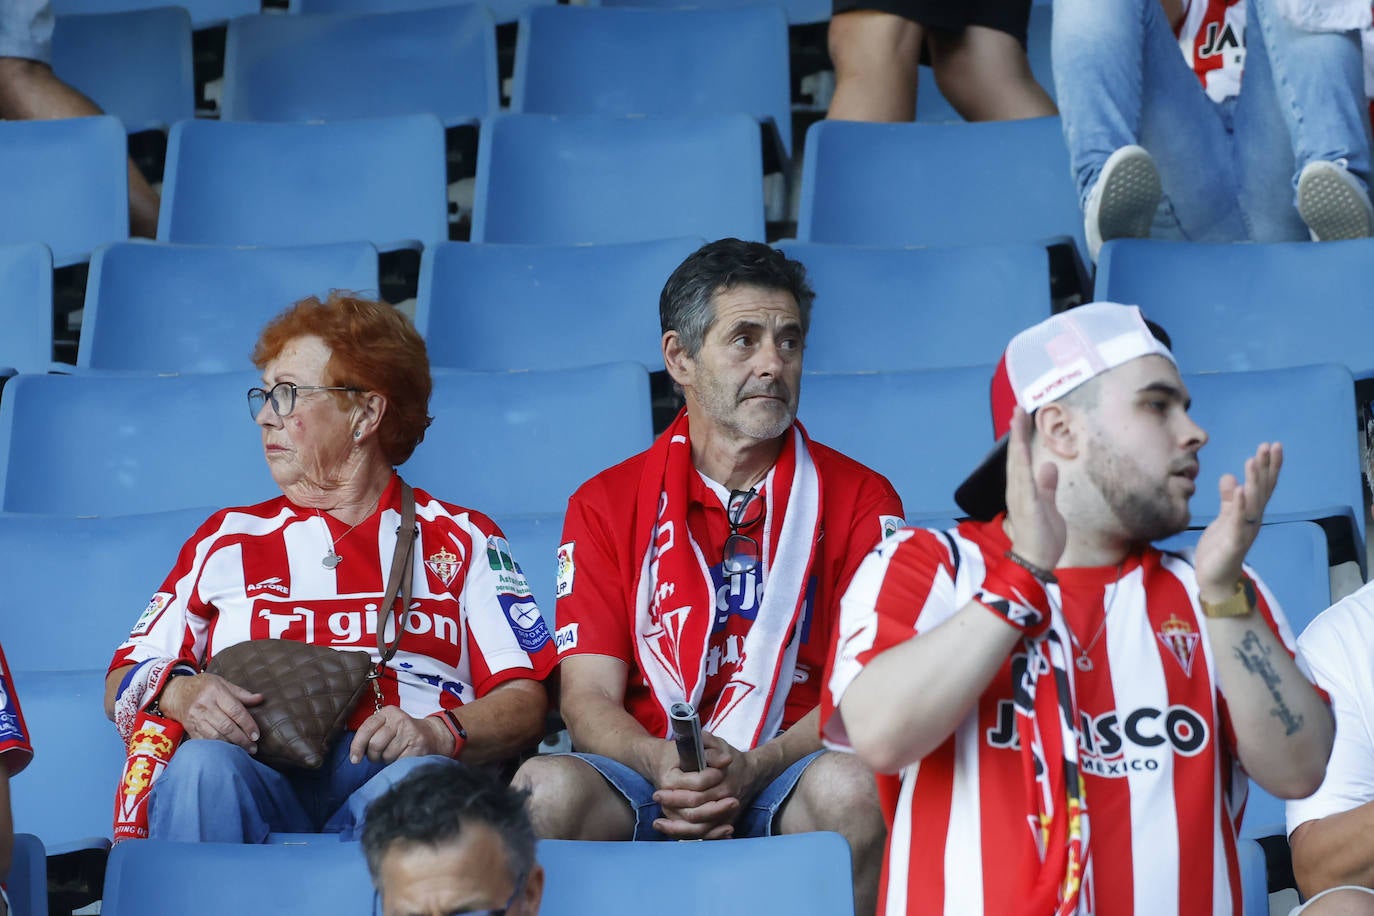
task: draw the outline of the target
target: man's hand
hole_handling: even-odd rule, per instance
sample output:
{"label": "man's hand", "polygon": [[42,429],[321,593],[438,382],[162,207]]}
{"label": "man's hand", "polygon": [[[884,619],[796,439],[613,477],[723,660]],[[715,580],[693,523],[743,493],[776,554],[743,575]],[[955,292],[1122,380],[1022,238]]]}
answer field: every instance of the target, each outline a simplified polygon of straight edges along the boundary
{"label": "man's hand", "polygon": [[402,757],[438,754],[447,756],[453,745],[453,738],[443,723],[432,717],[416,719],[394,706],[385,706],[379,711],[375,712],[359,727],[350,746],[350,761],[356,764],[365,756],[371,761],[389,764]]}
{"label": "man's hand", "polygon": [[1014,552],[1023,559],[1046,570],[1052,570],[1057,566],[1066,544],[1066,524],[1055,503],[1059,471],[1053,463],[1047,461],[1038,468],[1033,467],[1031,444],[1032,420],[1019,405],[1013,411],[1009,436],[1006,475],[1007,481],[1008,533]]}
{"label": "man's hand", "polygon": [[685,773],[678,767],[676,749],[672,742],[664,742],[672,757],[661,773],[654,799],[663,807],[664,816],[654,822],[655,829],[667,836],[679,839],[723,839],[733,836],[734,822],[757,791],[751,757],[716,736],[704,732],[702,737],[706,768],[696,773]]}
{"label": "man's hand", "polygon": [[1281,443],[1261,443],[1254,455],[1245,461],[1244,484],[1240,485],[1233,474],[1224,474],[1219,481],[1220,511],[1199,538],[1195,554],[1195,568],[1201,597],[1211,602],[1221,601],[1231,596],[1242,575],[1242,564],[1260,529],[1264,510],[1277,483],[1283,456]]}
{"label": "man's hand", "polygon": [[166,716],[182,724],[188,737],[221,740],[240,746],[252,754],[256,753],[259,729],[248,708],[260,704],[264,698],[261,694],[252,693],[214,674],[202,673],[193,676],[187,675],[174,678],[165,685],[159,698],[159,706]]}

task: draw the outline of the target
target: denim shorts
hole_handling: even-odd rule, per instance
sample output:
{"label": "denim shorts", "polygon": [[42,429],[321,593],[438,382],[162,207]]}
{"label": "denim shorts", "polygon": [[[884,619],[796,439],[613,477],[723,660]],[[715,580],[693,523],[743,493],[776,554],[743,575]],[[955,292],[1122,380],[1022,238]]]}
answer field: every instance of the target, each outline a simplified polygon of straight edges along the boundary
{"label": "denim shorts", "polygon": [[[653,821],[662,816],[662,807],[653,800],[654,786],[634,769],[610,758],[599,755],[575,752],[569,755],[583,760],[593,767],[620,793],[635,812],[636,820],[633,841],[670,839],[653,828]],[[736,821],[734,837],[760,837],[772,835],[774,815],[790,796],[805,769],[824,751],[816,751],[794,762],[756,795]]]}
{"label": "denim shorts", "polygon": [[50,0],[3,0],[0,4],[0,57],[10,57],[30,59],[45,63],[51,63],[51,44],[54,20]]}

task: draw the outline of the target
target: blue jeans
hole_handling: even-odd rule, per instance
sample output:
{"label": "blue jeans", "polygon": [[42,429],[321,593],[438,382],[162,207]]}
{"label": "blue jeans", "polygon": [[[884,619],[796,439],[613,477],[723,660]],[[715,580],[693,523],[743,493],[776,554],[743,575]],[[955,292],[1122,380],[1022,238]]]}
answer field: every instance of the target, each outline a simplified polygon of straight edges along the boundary
{"label": "blue jeans", "polygon": [[149,799],[149,838],[191,842],[262,843],[271,832],[338,832],[344,840],[355,839],[361,829],[368,804],[419,765],[440,761],[460,765],[444,756],[405,757],[388,765],[365,759],[355,765],[347,759],[352,732],[343,733],[319,769],[279,771],[256,760],[238,746],[218,740],[190,739],[179,746],[166,770],[155,781]]}
{"label": "blue jeans", "polygon": [[1137,143],[1151,153],[1165,192],[1152,232],[1153,237],[1205,241],[1305,241],[1309,234],[1294,205],[1297,175],[1311,161],[1344,159],[1351,174],[1367,186],[1370,169],[1368,112],[1363,91],[1361,48],[1358,33],[1313,33],[1291,27],[1273,7],[1273,0],[1247,0],[1246,54],[1242,92],[1220,104],[1212,101],[1186,63],[1158,0],[1054,0],[1052,50],[1056,88],[1071,165],[1082,205],[1109,155],[1120,147]]}
{"label": "blue jeans", "polygon": [[[662,807],[653,800],[654,786],[634,769],[609,757],[585,753],[571,753],[595,768],[624,798],[635,813],[636,823],[632,839],[636,841],[669,839],[653,828],[653,821],[662,816]],[[755,796],[736,820],[734,838],[769,836],[773,834],[773,820],[778,810],[791,795],[806,768],[825,751],[816,751],[795,761]]]}

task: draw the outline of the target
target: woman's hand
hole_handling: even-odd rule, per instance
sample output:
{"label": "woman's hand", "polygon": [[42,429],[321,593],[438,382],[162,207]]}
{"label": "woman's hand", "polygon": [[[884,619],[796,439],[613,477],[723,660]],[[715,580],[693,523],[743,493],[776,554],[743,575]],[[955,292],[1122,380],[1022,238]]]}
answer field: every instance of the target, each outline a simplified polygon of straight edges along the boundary
{"label": "woman's hand", "polygon": [[358,764],[364,757],[375,762],[391,763],[402,757],[436,754],[448,756],[454,741],[446,726],[431,716],[418,720],[394,706],[385,706],[373,714],[357,729],[350,747],[350,761]]}
{"label": "woman's hand", "polygon": [[196,675],[176,677],[166,684],[159,698],[159,705],[165,716],[183,724],[188,737],[223,740],[242,747],[251,754],[256,754],[259,729],[248,708],[263,703],[262,694],[252,693],[214,674],[201,673]]}

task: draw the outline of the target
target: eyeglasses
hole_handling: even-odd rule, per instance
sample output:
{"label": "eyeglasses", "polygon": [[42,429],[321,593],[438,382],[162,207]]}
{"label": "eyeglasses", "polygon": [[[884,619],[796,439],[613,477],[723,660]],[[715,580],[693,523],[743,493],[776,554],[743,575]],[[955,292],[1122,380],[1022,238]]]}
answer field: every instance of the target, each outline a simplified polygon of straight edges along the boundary
{"label": "eyeglasses", "polygon": [[730,527],[730,534],[726,540],[723,551],[722,567],[724,572],[730,575],[746,574],[756,570],[760,560],[760,545],[756,539],[740,532],[762,521],[764,514],[764,502],[755,500],[758,492],[752,488],[748,490],[735,490],[731,492],[727,504],[727,515]]}
{"label": "eyeglasses", "polygon": [[[457,910],[444,913],[443,916],[506,916],[507,912],[512,908],[523,890],[528,873],[522,871],[509,898],[501,908],[497,909],[471,910]],[[374,897],[373,912],[374,916],[383,916],[380,891],[374,891]]]}
{"label": "eyeglasses", "polygon": [[337,391],[360,392],[364,389],[348,386],[314,386],[298,385],[288,382],[280,382],[269,390],[260,387],[250,388],[247,393],[248,402],[252,419],[256,420],[266,403],[270,400],[274,411],[278,417],[286,417],[294,410],[298,392],[327,391]]}

